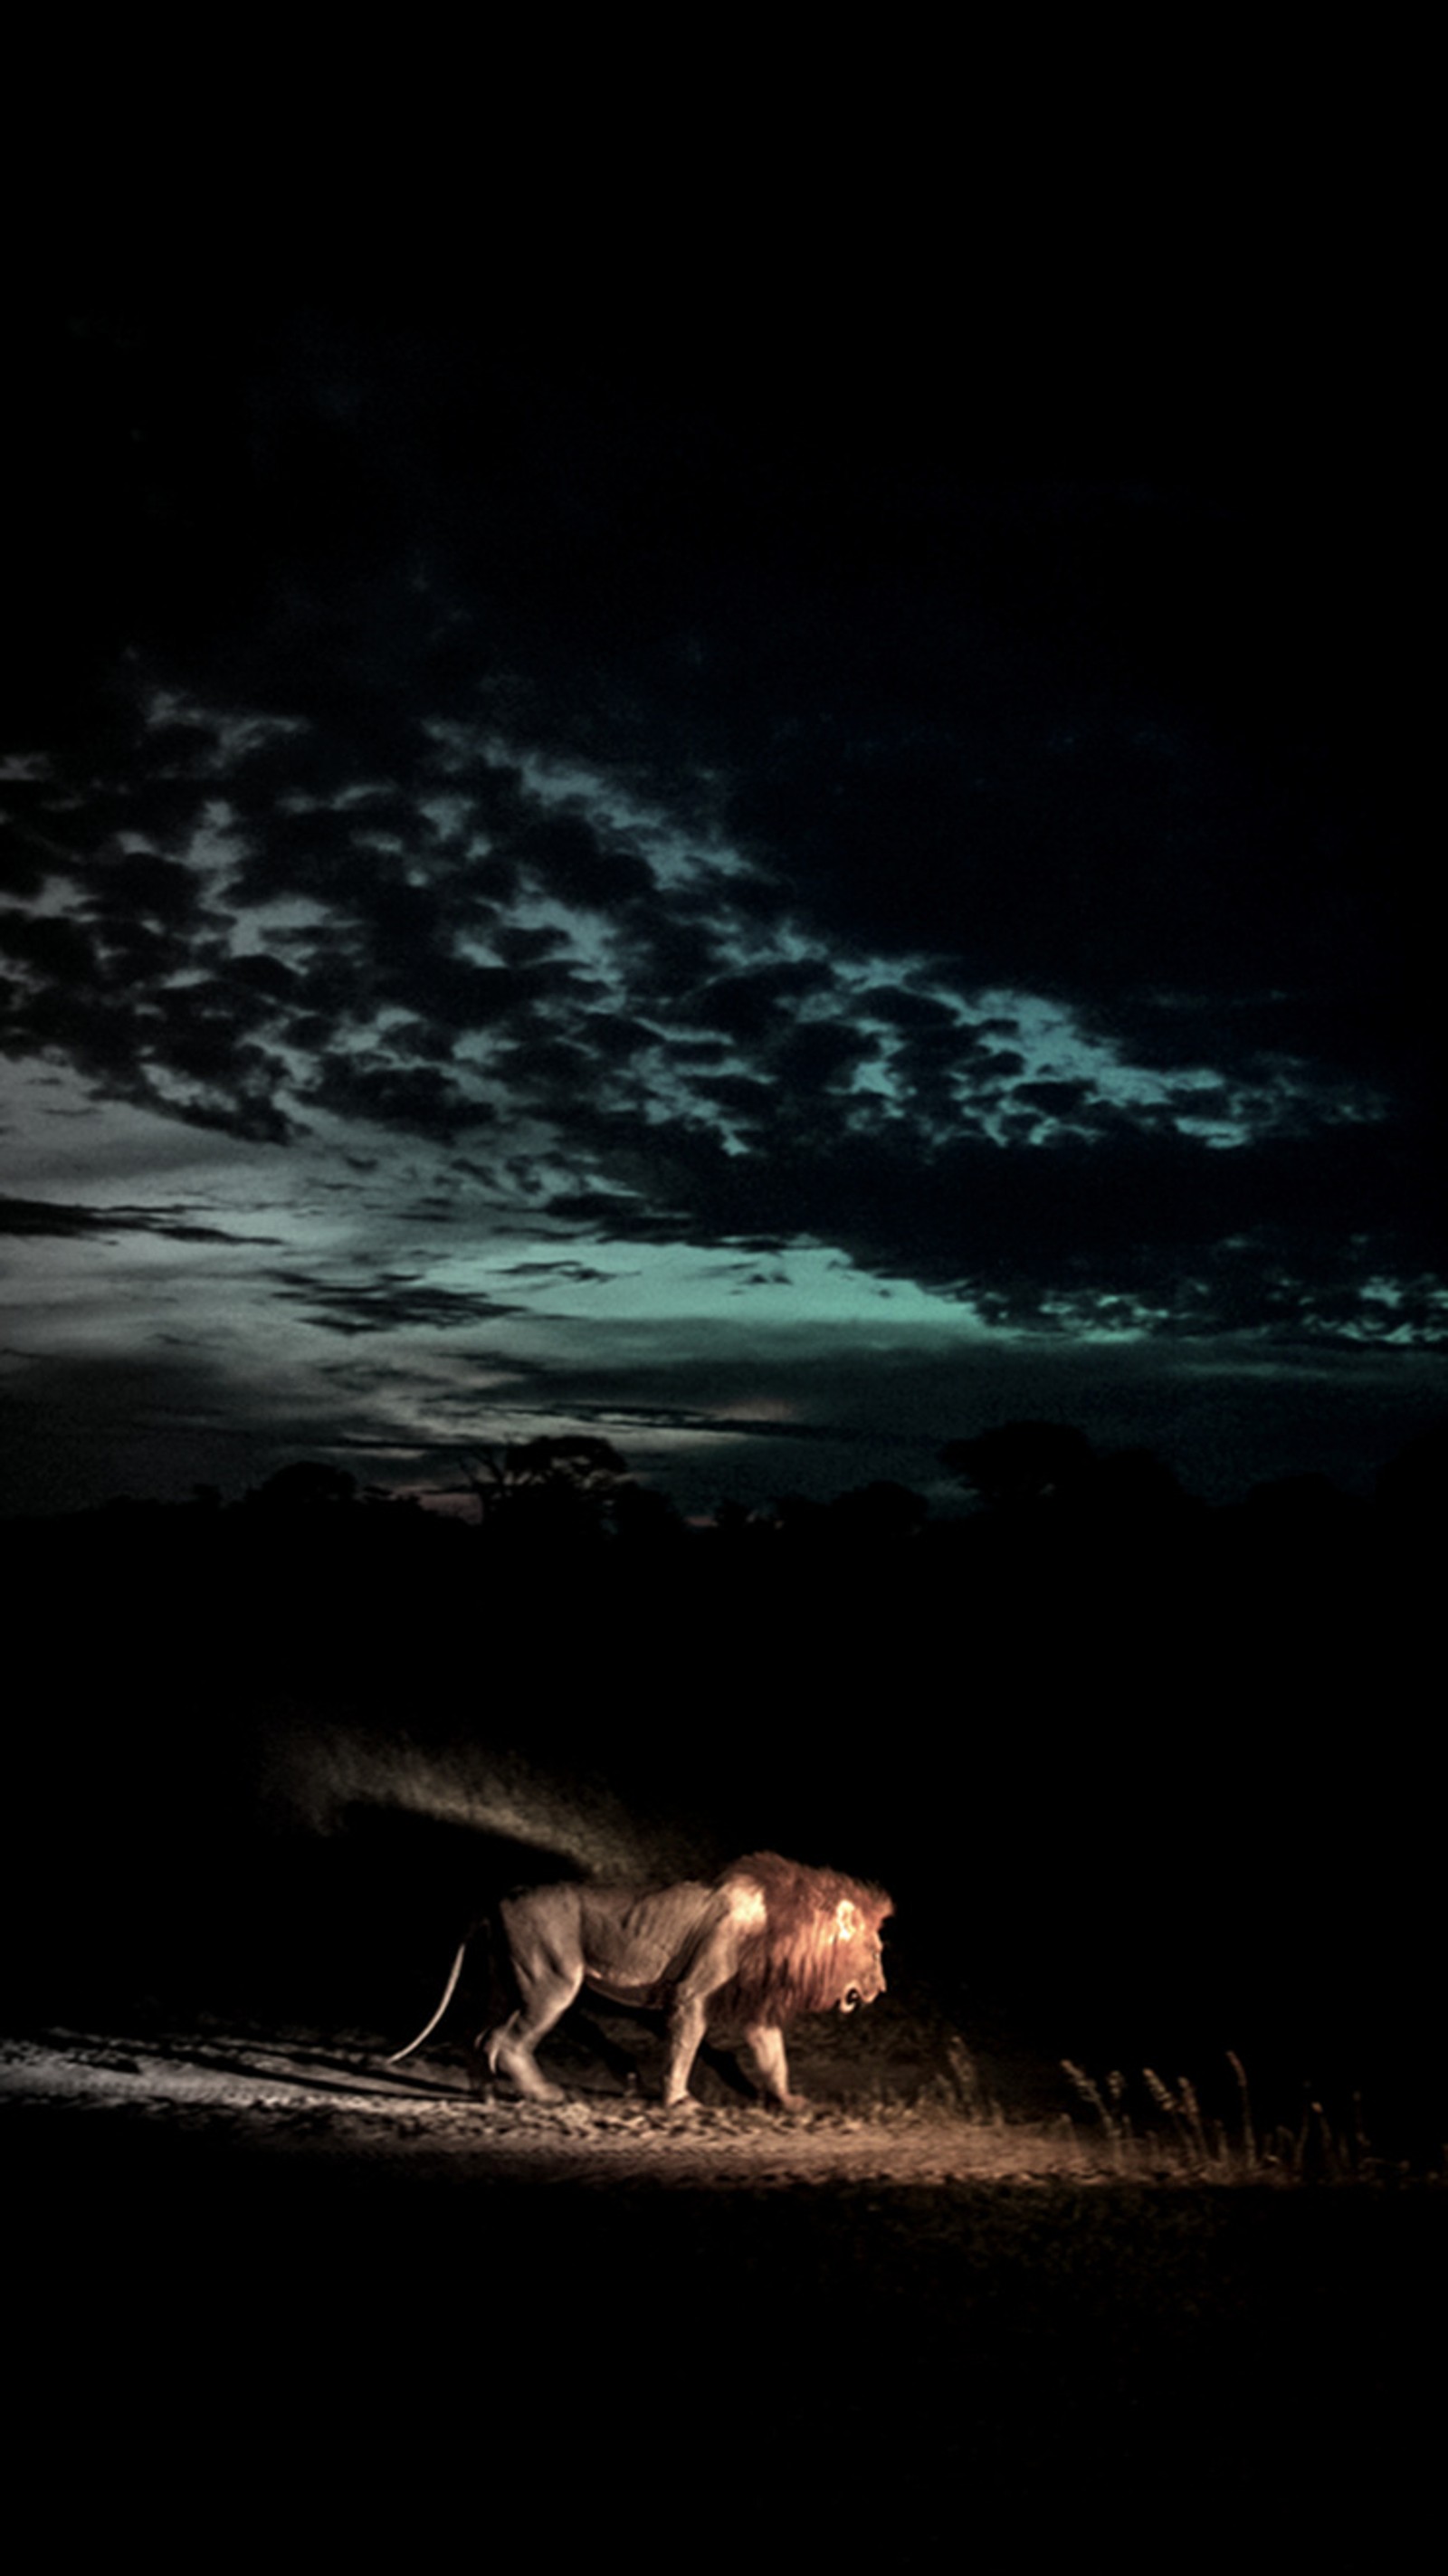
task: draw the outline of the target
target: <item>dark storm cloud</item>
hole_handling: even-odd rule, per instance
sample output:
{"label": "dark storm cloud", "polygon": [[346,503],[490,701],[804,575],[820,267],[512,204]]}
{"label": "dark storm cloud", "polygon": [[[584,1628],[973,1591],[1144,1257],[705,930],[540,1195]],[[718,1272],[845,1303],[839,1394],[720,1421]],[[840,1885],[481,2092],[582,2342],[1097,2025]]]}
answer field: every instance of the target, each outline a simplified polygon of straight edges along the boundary
{"label": "dark storm cloud", "polygon": [[96,944],[88,932],[74,921],[53,916],[38,916],[15,910],[0,912],[0,951],[39,978],[84,987],[97,978],[99,968]]}
{"label": "dark storm cloud", "polygon": [[809,996],[829,992],[829,977],[819,962],[800,961],[715,977],[690,997],[691,1012],[708,1028],[721,1030],[740,1041],[767,1041],[778,1029],[780,1011]]}
{"label": "dark storm cloud", "polygon": [[319,1075],[305,1086],[306,1100],[340,1118],[371,1123],[448,1142],[459,1136],[491,1126],[497,1114],[489,1104],[477,1100],[443,1072],[425,1065],[406,1065],[360,1058],[340,1058],[325,1063]]}
{"label": "dark storm cloud", "polygon": [[[1016,1109],[1044,1114],[1063,1123],[1080,1122],[1091,1123],[1098,1113],[1110,1124],[1113,1115],[1085,1082],[1060,1079],[1044,1079],[1018,1084],[1010,1093],[1011,1103]],[[1028,1129],[1036,1123],[1029,1117],[1023,1123]],[[1119,1124],[1119,1112],[1114,1115]]]}
{"label": "dark storm cloud", "polygon": [[[243,775],[237,802],[250,843],[236,870],[231,890],[233,900],[245,908],[275,901],[309,897],[324,904],[336,904],[344,916],[376,899],[374,889],[379,878],[385,887],[398,870],[396,853],[376,847],[372,837],[378,818],[391,810],[395,799],[365,791],[360,800],[332,809],[310,801],[301,809],[268,804],[249,808]],[[409,817],[408,837],[416,835],[416,817]],[[294,780],[299,761],[294,749],[292,763]]]}
{"label": "dark storm cloud", "polygon": [[98,1212],[93,1209],[4,1197],[0,1202],[0,1232],[21,1236],[82,1236],[97,1232],[108,1233],[116,1230],[116,1219],[108,1212]]}
{"label": "dark storm cloud", "polygon": [[107,1237],[126,1232],[149,1234],[180,1242],[217,1242],[258,1245],[278,1242],[276,1236],[239,1233],[233,1229],[204,1224],[174,1209],[125,1206],[99,1208],[0,1196],[0,1233],[23,1237],[63,1236],[76,1237]]}
{"label": "dark storm cloud", "polygon": [[[299,1123],[284,1099],[445,1139],[492,1119],[494,1108],[445,1071],[450,1039],[488,1030],[509,1035],[518,1065],[563,1078],[558,1008],[598,1003],[598,981],[563,951],[559,932],[500,923],[496,895],[517,873],[490,850],[441,850],[418,805],[426,746],[418,736],[418,776],[402,790],[349,792],[337,809],[280,810],[274,795],[248,813],[247,770],[274,771],[274,743],[241,756],[213,858],[196,860],[214,823],[211,777],[189,787],[189,807],[173,821],[189,863],[102,846],[87,864],[68,861],[79,919],[15,908],[0,918],[0,949],[15,965],[5,1042],[13,1051],[63,1054],[104,1091],[248,1138],[283,1142]],[[537,879],[554,861],[571,887],[586,874],[591,896],[618,880],[632,893],[653,880],[641,862],[604,853],[592,832],[535,812],[508,775],[494,799]],[[317,750],[310,728],[302,742],[289,735],[293,803]],[[507,960],[493,965],[464,946],[502,930]],[[86,837],[85,799],[66,792],[67,826],[77,843]],[[237,950],[252,920],[265,948]],[[620,1051],[620,1021],[595,1036]],[[132,746],[139,768],[147,756],[144,726]],[[281,927],[266,918],[275,903],[289,908]],[[377,1039],[380,1014],[391,1015],[385,1043]]]}
{"label": "dark storm cloud", "polygon": [[651,870],[629,850],[606,846],[595,829],[578,816],[543,816],[522,825],[513,842],[511,853],[552,898],[581,908],[607,910],[633,896],[651,896],[655,887]]}
{"label": "dark storm cloud", "polygon": [[857,997],[860,1010],[872,1019],[881,1021],[920,1042],[941,1039],[957,1047],[964,1042],[957,1015],[939,997],[884,983],[874,983],[862,989]]}
{"label": "dark storm cloud", "polygon": [[[843,1419],[830,1421],[792,1420],[729,1410],[728,1398],[718,1392],[731,1373],[700,1368],[697,1400],[640,1404],[620,1395],[619,1400],[593,1400],[575,1392],[568,1406],[570,1418],[607,1424],[613,1437],[626,1441],[630,1434],[665,1433],[673,1437],[695,1435],[707,1446],[739,1442],[765,1443],[787,1455],[789,1448],[828,1441],[845,1446],[867,1436]],[[673,1373],[665,1362],[658,1374],[692,1380],[696,1374],[686,1364]]]}
{"label": "dark storm cloud", "polygon": [[[407,732],[407,776],[384,788],[350,780],[324,808],[321,783],[346,769],[316,716],[216,762],[167,817],[177,848],[196,844],[220,770],[231,811],[215,866],[107,847],[78,881],[84,920],[15,909],[0,932],[20,981],[10,1043],[66,1055],[102,1089],[244,1138],[284,1142],[315,1112],[450,1144],[529,1109],[558,1121],[600,1179],[639,1192],[629,1223],[665,1241],[682,1226],[701,1242],[811,1231],[873,1268],[906,1273],[1027,1319],[1089,1271],[1173,1311],[1197,1296],[1169,1276],[1187,1243],[1195,1281],[1250,1267],[1214,1252],[1216,1229],[1256,1247],[1268,1213],[1280,1240],[1299,1192],[1244,1147],[1223,1158],[1173,1133],[1163,1103],[1108,1104],[1086,1076],[1028,1071],[1015,1020],[970,1001],[995,978],[1070,993],[1094,1023],[1159,1070],[1216,1059],[1190,1104],[1200,1119],[1226,1107],[1234,1081],[1281,1082],[1310,1130],[1314,1066],[1330,1079],[1334,1014],[1299,990],[1214,998],[1218,860],[1158,834],[1145,884],[1130,835],[1082,855],[1087,822],[1065,820],[1052,780],[1116,742],[1127,801],[1137,758],[1183,779],[1184,742],[1140,721],[1134,680],[1120,708],[1093,716],[1087,747],[1021,679],[1017,646],[990,648],[953,734],[906,717],[907,704],[939,695],[886,619],[896,656],[867,717],[778,726],[752,773],[747,688],[728,790],[756,866],[707,909],[697,884],[666,898],[645,862],[576,814],[549,814],[508,762],[439,760],[421,717]],[[842,961],[908,945],[956,984],[958,1007],[910,982],[835,983],[828,950],[738,964],[738,938],[780,937],[787,922],[834,934]],[[507,917],[522,884],[608,918],[626,991],[568,946],[563,928]],[[1015,822],[986,830],[961,780],[981,727],[1014,782]],[[845,650],[808,620],[819,687],[862,691],[881,639]],[[1380,1257],[1397,1259],[1388,1156],[1356,1177],[1355,1237],[1385,1226]],[[1233,954],[1280,906],[1257,882],[1234,887]],[[893,1119],[859,1077],[878,1061],[876,1031],[892,1046]],[[1082,791],[1092,835],[1115,830],[1115,803],[1102,777]],[[551,1200],[559,1217],[613,1204],[577,1176]],[[1022,704],[997,728],[989,709],[1003,669],[1016,675]],[[470,821],[429,819],[452,774]],[[1084,1166],[1042,1124],[1067,1124],[1094,1154]],[[317,916],[267,925],[267,906],[301,899]],[[261,946],[237,951],[222,927],[254,921]],[[1351,1084],[1376,1057],[1371,1034],[1342,1069]],[[1312,1234],[1285,1258],[1289,1279],[1317,1252]],[[1192,830],[1211,839],[1212,793],[1203,790]],[[1251,954],[1262,975],[1281,960],[1279,938]],[[1148,992],[1130,979],[1148,950],[1158,979]],[[968,1131],[987,1110],[1000,1120],[993,1141]],[[722,1120],[749,1151],[723,1151]],[[1101,945],[1116,959],[1107,999]],[[68,823],[83,838],[83,797]]]}
{"label": "dark storm cloud", "polygon": [[[1433,1330],[1432,1225],[1404,1218],[1401,1178],[1372,1130],[1290,1137],[1229,1149],[1089,1103],[1082,1119],[1090,1131],[1013,1149],[968,1136],[930,1153],[903,1151],[891,1134],[822,1133],[812,1111],[773,1093],[768,1154],[731,1154],[702,1127],[682,1124],[615,1141],[615,1173],[646,1172],[652,1196],[628,1210],[628,1231],[646,1238],[786,1248],[809,1237],[836,1244],[867,1272],[901,1275],[966,1300],[999,1325],[1091,1324],[1098,1299],[1123,1298],[1130,1311],[1115,1320],[1165,1323],[1196,1336],[1220,1325],[1281,1334],[1312,1326],[1314,1282],[1321,1282],[1323,1322],[1375,1263],[1404,1284],[1402,1306],[1358,1307],[1356,1326],[1367,1338],[1401,1326]],[[599,1225],[619,1217],[610,1201],[560,1191],[551,1213]],[[762,1111],[763,1085],[716,1086],[732,1109]],[[1345,1197],[1357,1220],[1352,1236],[1340,1224]]]}
{"label": "dark storm cloud", "polygon": [[0,949],[20,971],[5,984],[0,1048],[16,1060],[42,1055],[69,1061],[100,1093],[254,1140],[283,1141],[291,1127],[276,1098],[286,1070],[258,1040],[269,1020],[269,978],[212,971],[218,954],[215,916],[202,905],[188,870],[141,855],[103,852],[75,889],[78,918],[13,910],[0,914]]}
{"label": "dark storm cloud", "polygon": [[540,1259],[506,1262],[498,1265],[500,1276],[548,1281],[557,1280],[577,1284],[593,1283],[617,1277],[619,1272],[570,1259],[562,1258],[556,1260]]}
{"label": "dark storm cloud", "polygon": [[500,1047],[496,1061],[506,1080],[516,1086],[520,1100],[561,1111],[571,1110],[588,1088],[597,1068],[588,1047],[569,1038],[541,1034],[521,1038]]}
{"label": "dark storm cloud", "polygon": [[139,918],[155,925],[189,924],[200,908],[200,893],[192,873],[182,864],[150,850],[134,850],[108,855],[103,871],[89,883],[91,906],[110,932],[118,924],[129,927]]}
{"label": "dark storm cloud", "polygon": [[271,1274],[275,1294],[284,1302],[300,1306],[307,1321],[321,1329],[350,1336],[412,1328],[457,1332],[522,1310],[479,1294],[429,1287],[414,1274],[385,1271],[364,1280],[337,1280],[297,1270],[278,1270]]}
{"label": "dark storm cloud", "polygon": [[805,1092],[833,1091],[843,1078],[848,1077],[875,1051],[870,1036],[839,1022],[811,1021],[797,1024],[770,1055],[773,1067],[782,1081]]}
{"label": "dark storm cloud", "polygon": [[304,999],[306,987],[299,972],[274,955],[254,952],[230,960],[226,970],[231,984],[239,994],[254,993],[271,1005],[289,1005]]}
{"label": "dark storm cloud", "polygon": [[517,972],[522,973],[539,968],[545,960],[556,959],[560,950],[567,945],[566,934],[557,928],[535,928],[500,922],[492,934],[493,944],[506,964]]}
{"label": "dark storm cloud", "polygon": [[[368,999],[397,1004],[453,1032],[481,1029],[504,1023],[519,1010],[525,998],[512,970],[481,965],[434,942],[393,943],[385,935],[365,981],[359,976],[350,998],[354,1008],[362,1008]],[[564,974],[555,981],[566,988],[570,979]],[[554,980],[539,976],[540,987]]]}

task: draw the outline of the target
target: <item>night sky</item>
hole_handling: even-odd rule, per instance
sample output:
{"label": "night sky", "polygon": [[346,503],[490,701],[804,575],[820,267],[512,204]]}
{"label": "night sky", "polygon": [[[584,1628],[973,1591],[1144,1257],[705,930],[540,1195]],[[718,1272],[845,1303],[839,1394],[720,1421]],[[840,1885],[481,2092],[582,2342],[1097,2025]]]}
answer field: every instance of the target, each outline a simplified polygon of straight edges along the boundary
{"label": "night sky", "polygon": [[76,273],[38,295],[10,335],[19,395],[4,429],[12,518],[0,925],[0,1508],[45,1511],[214,1483],[228,1498],[295,1457],[333,1460],[369,1483],[442,1494],[483,1442],[597,1432],[690,1511],[897,1478],[951,1505],[940,1444],[1022,1416],[1074,1421],[1101,1447],[1147,1443],[1213,1501],[1269,1476],[1319,1468],[1353,1489],[1445,1409],[1440,990],[1408,764],[1415,494],[1385,386],[1370,436],[1330,392],[1366,358],[1361,301],[1308,347],[1293,327],[1333,264],[1245,342],[1187,297],[1191,328],[1058,338],[1045,316],[1009,392],[966,296],[860,282],[838,241],[822,287],[785,262],[751,295],[724,293],[728,265],[624,308],[598,262],[559,298],[496,300],[453,265],[417,287],[264,287],[233,264],[207,287]]}

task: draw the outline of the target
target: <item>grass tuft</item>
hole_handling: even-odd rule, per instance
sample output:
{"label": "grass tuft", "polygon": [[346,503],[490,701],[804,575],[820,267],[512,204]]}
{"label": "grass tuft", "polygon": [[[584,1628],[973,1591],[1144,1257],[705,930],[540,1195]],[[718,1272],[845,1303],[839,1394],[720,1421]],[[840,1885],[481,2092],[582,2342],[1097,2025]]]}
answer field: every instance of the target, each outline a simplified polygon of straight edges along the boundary
{"label": "grass tuft", "polygon": [[1335,2123],[1309,2088],[1296,2124],[1277,2124],[1263,2136],[1254,2115],[1247,2076],[1239,2055],[1227,2052],[1238,2095],[1235,2125],[1204,2113],[1195,2084],[1185,2075],[1168,2084],[1153,2068],[1143,2068],[1137,2093],[1119,2070],[1098,2081],[1073,2061],[1062,2060],[1063,2070],[1077,2096],[1096,2120],[1113,2169],[1124,2176],[1239,2182],[1307,2183],[1385,2180],[1405,2170],[1376,2155],[1363,2126],[1361,2097],[1355,2095],[1350,2120]]}

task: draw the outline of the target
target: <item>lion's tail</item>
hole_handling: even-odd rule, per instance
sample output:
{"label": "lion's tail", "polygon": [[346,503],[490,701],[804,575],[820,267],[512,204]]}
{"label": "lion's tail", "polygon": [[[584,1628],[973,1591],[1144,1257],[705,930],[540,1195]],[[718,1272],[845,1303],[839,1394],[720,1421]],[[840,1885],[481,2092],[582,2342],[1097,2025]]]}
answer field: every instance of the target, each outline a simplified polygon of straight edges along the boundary
{"label": "lion's tail", "polygon": [[421,2031],[403,2048],[387,2057],[384,2062],[390,2064],[400,2063],[421,2047],[442,2020],[451,2002],[461,1974],[464,1959],[471,1937],[471,1932],[465,1934],[458,1947],[443,1995],[434,2013]]}

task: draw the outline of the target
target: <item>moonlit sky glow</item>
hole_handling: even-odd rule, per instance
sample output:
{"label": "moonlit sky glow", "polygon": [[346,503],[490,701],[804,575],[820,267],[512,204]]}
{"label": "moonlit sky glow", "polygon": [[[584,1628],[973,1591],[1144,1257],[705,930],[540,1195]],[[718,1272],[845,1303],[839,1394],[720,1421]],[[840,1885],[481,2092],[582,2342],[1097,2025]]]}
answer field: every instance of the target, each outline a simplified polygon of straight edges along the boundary
{"label": "moonlit sky glow", "polygon": [[557,350],[488,347],[474,325],[302,307],[186,316],[101,298],[46,312],[33,331],[32,520],[20,574],[36,648],[0,744],[3,1507],[40,1510],[214,1482],[230,1495],[296,1455],[328,1457],[383,1485],[442,1493],[480,1441],[588,1427],[690,1509],[896,1477],[945,1499],[940,1443],[1024,1414],[1077,1421],[1099,1443],[1148,1442],[1208,1495],[1311,1466],[1356,1485],[1445,1404],[1440,1071],[1399,816],[1383,774],[1388,681],[1364,517],[1272,472],[984,474],[938,381],[907,377],[878,416],[846,408],[838,381],[736,347],[728,364],[617,351],[575,374]]}

